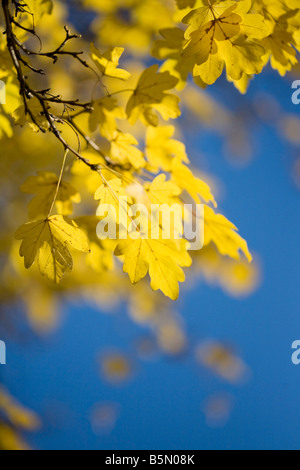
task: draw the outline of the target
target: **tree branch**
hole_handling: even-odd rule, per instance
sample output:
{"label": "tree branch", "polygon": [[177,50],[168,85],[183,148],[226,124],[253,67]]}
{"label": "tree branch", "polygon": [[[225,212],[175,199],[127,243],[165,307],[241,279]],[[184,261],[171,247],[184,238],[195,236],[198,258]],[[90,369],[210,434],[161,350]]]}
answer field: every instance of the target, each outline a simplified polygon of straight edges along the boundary
{"label": "tree branch", "polygon": [[[20,94],[24,103],[25,113],[37,127],[41,132],[46,133],[47,130],[39,123],[30,108],[29,100],[33,98],[37,99],[41,106],[41,113],[45,118],[49,126],[49,130],[59,141],[63,146],[65,151],[69,151],[88,166],[94,171],[99,171],[99,165],[92,164],[86,159],[76,150],[72,148],[62,136],[55,123],[65,123],[60,117],[53,115],[50,111],[49,103],[54,103],[63,105],[65,109],[71,107],[75,107],[82,108],[82,112],[90,113],[93,109],[92,102],[86,103],[82,103],[77,100],[64,100],[58,96],[51,95],[50,90],[35,91],[28,83],[27,78],[23,73],[22,64],[37,73],[45,73],[41,70],[35,69],[23,59],[20,50],[29,55],[43,56],[51,58],[55,63],[60,55],[69,55],[80,61],[86,67],[91,68],[88,64],[80,58],[81,52],[68,52],[63,50],[68,41],[78,37],[78,35],[71,35],[69,29],[65,26],[66,38],[55,51],[46,53],[36,53],[28,49],[22,44],[18,40],[14,34],[12,25],[21,26],[13,17],[10,11],[9,4],[9,0],[1,0],[5,21],[6,29],[7,47],[17,74],[17,78],[20,86]],[[26,12],[25,5],[15,0],[10,0],[16,9],[15,14],[17,17],[18,12]],[[107,157],[95,143],[93,148],[97,150],[107,163],[108,167],[113,165]],[[88,145],[91,145],[92,140],[88,138],[77,128],[76,132],[85,138]],[[36,35],[35,30],[27,30],[32,34]]]}

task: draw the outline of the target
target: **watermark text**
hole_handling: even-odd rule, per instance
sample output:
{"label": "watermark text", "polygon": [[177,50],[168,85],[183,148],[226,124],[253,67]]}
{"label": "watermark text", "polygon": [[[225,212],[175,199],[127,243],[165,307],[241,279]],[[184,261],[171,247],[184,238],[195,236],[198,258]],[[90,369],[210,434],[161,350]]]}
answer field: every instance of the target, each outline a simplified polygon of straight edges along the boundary
{"label": "watermark text", "polygon": [[6,346],[5,342],[0,340],[0,365],[6,365]]}
{"label": "watermark text", "polygon": [[6,86],[5,81],[4,83],[1,79],[0,82],[0,104],[6,104]]}
{"label": "watermark text", "polygon": [[135,240],[139,238],[153,240],[178,240],[185,239],[189,244],[188,249],[196,251],[202,249],[204,245],[204,204],[199,204],[195,205],[189,204],[175,204],[171,205],[165,204],[152,204],[148,206],[144,204],[137,204],[129,205],[127,197],[122,197],[117,205],[109,204],[100,204],[97,211],[97,216],[101,219],[97,226],[97,235],[100,240],[123,240],[130,239]]}
{"label": "watermark text", "polygon": [[295,90],[292,95],[292,101],[294,105],[300,105],[300,80],[295,80],[292,85],[292,89]]}

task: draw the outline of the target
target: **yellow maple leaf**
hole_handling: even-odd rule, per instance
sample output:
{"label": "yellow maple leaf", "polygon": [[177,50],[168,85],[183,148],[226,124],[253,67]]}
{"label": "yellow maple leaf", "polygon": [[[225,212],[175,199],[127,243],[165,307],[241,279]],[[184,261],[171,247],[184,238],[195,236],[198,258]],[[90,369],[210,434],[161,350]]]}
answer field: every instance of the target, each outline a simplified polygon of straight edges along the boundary
{"label": "yellow maple leaf", "polygon": [[57,283],[61,280],[65,272],[71,271],[73,267],[73,262],[69,247],[85,253],[89,252],[88,240],[84,232],[78,228],[74,222],[59,215],[55,215],[48,218],[27,223],[20,227],[15,235],[17,240],[23,240],[20,249],[20,256],[24,258],[25,269],[30,269],[38,255],[38,264],[41,274],[45,276],[50,280]]}
{"label": "yellow maple leaf", "polygon": [[[12,114],[15,124],[24,127],[27,122],[31,128],[36,132],[39,132],[39,125],[46,130],[49,128],[49,124],[46,118],[41,104],[36,98],[32,98],[28,103],[28,109],[31,111],[26,110],[23,104],[16,109]],[[34,122],[32,119],[33,116]]]}
{"label": "yellow maple leaf", "polygon": [[128,102],[126,110],[130,124],[134,124],[140,117],[146,125],[158,126],[158,118],[154,111],[158,111],[162,115],[163,119],[168,120],[171,118],[175,119],[181,114],[178,105],[180,99],[175,95],[166,93],[166,90],[169,90],[175,87],[178,82],[177,78],[171,76],[169,72],[157,73],[158,69],[158,65],[153,65],[143,72],[133,93]]}
{"label": "yellow maple leaf", "polygon": [[192,261],[186,249],[186,242],[182,239],[179,247],[175,242],[167,240],[153,240],[139,237],[134,240],[125,240],[119,243],[115,251],[116,256],[125,256],[123,269],[129,276],[132,283],[135,284],[145,277],[149,271],[151,282],[151,286],[153,290],[160,290],[167,296],[174,300],[178,299],[179,291],[179,282],[184,282],[185,275],[181,267],[187,267],[191,265]]}
{"label": "yellow maple leaf", "polygon": [[204,242],[207,247],[212,241],[222,255],[226,255],[234,259],[240,259],[240,252],[243,252],[250,263],[252,261],[252,257],[249,251],[247,243],[237,232],[237,227],[233,224],[221,214],[216,214],[210,206],[205,206],[204,217]]}
{"label": "yellow maple leaf", "polygon": [[215,200],[210,188],[205,182],[194,176],[191,170],[181,162],[181,161],[178,157],[173,160],[172,167],[171,171],[172,177],[177,184],[181,189],[186,191],[193,198],[195,202],[199,204],[204,201],[207,202],[212,202],[216,206]]}
{"label": "yellow maple leaf", "polygon": [[177,198],[181,194],[182,190],[178,185],[171,181],[166,181],[166,174],[160,174],[152,182],[145,185],[145,190],[152,204],[171,204],[176,202],[174,198]]}
{"label": "yellow maple leaf", "polygon": [[240,0],[240,2],[219,0],[208,1],[202,1],[203,6],[192,11],[183,19],[183,23],[190,25],[186,32],[186,38],[191,39],[192,33],[202,31],[206,29],[210,30],[213,29],[213,36],[215,40],[220,41],[226,40],[243,35],[249,38],[261,39],[267,36],[270,32],[270,26],[264,22],[264,18],[261,14],[249,13],[252,5],[252,0]]}
{"label": "yellow maple leaf", "polygon": [[135,137],[128,133],[123,133],[119,131],[116,131],[113,136],[111,140],[110,156],[112,160],[120,164],[125,166],[129,164],[135,169],[139,169],[144,167],[146,163],[142,152],[137,148],[138,142]]}
{"label": "yellow maple leaf", "polygon": [[194,61],[193,57],[189,57],[181,53],[186,43],[184,32],[179,28],[168,28],[159,31],[163,38],[155,41],[152,51],[152,55],[159,60],[165,60],[160,70],[161,72],[168,71],[172,76],[177,77],[179,81],[177,85],[177,89],[181,89],[185,86],[189,73],[191,73],[194,65]]}
{"label": "yellow maple leaf", "polygon": [[95,200],[99,200],[100,204],[112,205],[117,208],[119,204],[119,200],[123,198],[128,198],[125,188],[122,185],[122,180],[119,178],[115,178],[110,181],[104,182],[97,190],[95,194]]}
{"label": "yellow maple leaf", "polygon": [[278,71],[282,77],[288,72],[292,70],[293,66],[297,64],[298,62],[296,49],[297,45],[295,33],[299,33],[300,23],[300,15],[298,9],[281,15],[277,20],[272,33],[262,41],[266,51],[264,58],[266,64],[270,60],[272,68]]}
{"label": "yellow maple leaf", "polygon": [[103,137],[110,139],[114,132],[117,128],[116,119],[126,119],[126,114],[123,108],[119,106],[117,100],[112,97],[107,96],[98,100],[93,103],[93,110],[90,114],[89,119],[89,124],[91,131],[95,131],[98,126]]}
{"label": "yellow maple leaf", "polygon": [[160,126],[158,127],[149,127],[147,131],[146,140],[146,152],[147,158],[153,170],[157,170],[161,169],[165,171],[170,171],[174,157],[178,157],[182,161],[188,163],[189,161],[186,152],[185,145],[179,141],[172,138],[175,132],[175,128],[172,126]]}
{"label": "yellow maple leaf", "polygon": [[[32,194],[36,194],[36,196],[29,204],[28,208],[29,218],[33,219],[39,216],[48,216],[50,210],[57,191],[58,182],[58,178],[54,173],[41,171],[35,176],[28,177],[24,184],[21,186],[21,190],[25,193]],[[57,194],[55,203],[57,210],[60,215],[70,215],[73,211],[73,203],[80,203],[81,199],[80,195],[76,189],[69,183],[62,181]]]}
{"label": "yellow maple leaf", "polygon": [[124,51],[124,48],[118,47],[113,47],[109,49],[103,54],[92,44],[91,47],[91,57],[94,62],[104,77],[117,78],[117,79],[126,80],[130,77],[130,73],[125,70],[118,67],[120,58]]}
{"label": "yellow maple leaf", "polygon": [[120,178],[115,178],[109,181],[103,181],[103,184],[99,187],[94,196],[95,200],[99,200],[99,205],[97,213],[98,217],[103,217],[106,212],[112,223],[116,223],[120,225],[120,230],[124,230],[126,234],[128,225],[131,221],[129,214],[129,206],[133,201],[126,191]]}

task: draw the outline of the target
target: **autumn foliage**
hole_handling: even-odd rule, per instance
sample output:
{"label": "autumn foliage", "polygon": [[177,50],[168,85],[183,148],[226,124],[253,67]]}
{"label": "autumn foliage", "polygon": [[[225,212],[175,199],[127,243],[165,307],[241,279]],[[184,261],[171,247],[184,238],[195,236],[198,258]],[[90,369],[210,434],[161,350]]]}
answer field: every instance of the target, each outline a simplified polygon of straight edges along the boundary
{"label": "autumn foliage", "polygon": [[[256,284],[251,252],[235,225],[218,210],[214,190],[201,172],[190,164],[184,140],[182,112],[191,113],[193,107],[204,108],[203,93],[225,74],[228,81],[242,93],[246,93],[250,82],[269,65],[283,76],[298,63],[297,53],[300,49],[300,17],[299,0],[134,0],[82,0],[81,8],[94,14],[93,30],[79,36],[64,3],[56,0],[1,0],[0,79],[6,84],[6,102],[0,105],[1,185],[6,188],[7,200],[2,204],[1,251],[3,258],[0,294],[4,303],[21,302],[32,325],[39,332],[54,326],[60,296],[76,293],[103,303],[105,296],[125,297],[131,305],[132,316],[140,315],[139,321],[147,322],[158,304],[164,306],[165,299],[152,291],[161,291],[168,298],[176,300],[188,269],[217,279],[241,291],[250,289]],[[171,239],[99,240],[95,233],[100,219],[96,214],[98,204],[107,204],[128,209],[134,204],[204,205],[204,249],[198,252],[190,252],[188,241]],[[15,416],[18,410],[7,392],[0,390],[0,406],[13,424],[0,425],[0,444],[4,447],[23,447],[12,430],[22,427],[34,427],[36,419],[23,411],[21,426]],[[161,326],[155,322],[158,334],[162,332]]]}

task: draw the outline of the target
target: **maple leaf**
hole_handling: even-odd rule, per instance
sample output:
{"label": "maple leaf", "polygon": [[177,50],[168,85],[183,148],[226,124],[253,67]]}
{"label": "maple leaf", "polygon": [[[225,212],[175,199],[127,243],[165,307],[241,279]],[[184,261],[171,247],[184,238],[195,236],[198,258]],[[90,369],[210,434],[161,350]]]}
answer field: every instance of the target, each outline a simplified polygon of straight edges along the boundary
{"label": "maple leaf", "polygon": [[146,155],[151,167],[155,171],[161,169],[165,171],[170,171],[174,157],[178,157],[187,164],[189,161],[186,152],[185,145],[179,141],[172,138],[175,132],[175,128],[172,126],[160,126],[158,127],[150,127],[147,129],[146,142]]}
{"label": "maple leaf", "polygon": [[160,60],[168,58],[178,59],[182,49],[185,42],[185,37],[184,33],[181,29],[176,27],[177,28],[168,28],[160,30],[159,32],[163,39],[159,39],[155,41],[154,46],[152,50],[152,55],[156,58],[160,59]]}
{"label": "maple leaf", "polygon": [[117,99],[107,96],[93,102],[93,110],[90,114],[89,119],[89,125],[92,132],[94,132],[99,125],[99,130],[103,137],[110,139],[113,134],[117,128],[116,119],[125,119],[126,115],[124,109],[118,105]]}
{"label": "maple leaf", "polygon": [[277,20],[272,33],[262,41],[266,51],[264,58],[266,63],[270,60],[272,68],[276,70],[283,76],[289,71],[291,71],[293,67],[298,62],[296,49],[297,45],[294,35],[295,31],[299,32],[300,24],[300,16],[297,9],[293,11],[283,14]]}
{"label": "maple leaf", "polygon": [[32,98],[28,104],[28,108],[34,118],[35,122],[33,122],[31,115],[27,112],[23,104],[16,109],[12,114],[15,124],[24,127],[27,122],[31,128],[36,132],[40,131],[38,125],[45,129],[45,130],[49,128],[49,123],[44,115],[44,111],[40,102],[36,98]]}
{"label": "maple leaf", "polygon": [[127,115],[130,123],[134,124],[140,117],[146,125],[158,126],[158,118],[154,111],[155,110],[159,112],[165,120],[169,120],[171,118],[176,118],[181,114],[178,106],[179,98],[175,95],[166,93],[166,90],[169,90],[175,87],[178,82],[177,78],[171,76],[169,72],[157,73],[158,69],[158,65],[153,65],[142,73],[134,92],[128,102],[126,109]]}
{"label": "maple leaf", "polygon": [[89,252],[89,247],[87,238],[84,232],[78,228],[74,222],[59,215],[56,215],[48,218],[26,223],[18,229],[15,236],[17,240],[23,240],[20,249],[20,256],[24,258],[25,269],[29,269],[32,266],[37,256],[39,269],[42,275],[55,283],[59,283],[65,272],[71,271],[73,267],[73,262],[69,247],[85,253]]}
{"label": "maple leaf", "polygon": [[264,47],[254,42],[251,42],[241,38],[232,43],[226,41],[225,49],[223,49],[227,71],[227,74],[234,80],[240,80],[244,74],[250,75],[261,73],[264,65],[264,62],[262,58],[265,52]]}
{"label": "maple leaf", "polygon": [[186,43],[184,32],[179,28],[167,28],[159,31],[163,39],[156,40],[151,55],[160,60],[166,59],[161,68],[161,72],[167,71],[179,80],[178,84],[176,85],[177,89],[182,89],[185,85],[189,75],[192,71],[195,62],[193,56],[190,57],[181,53]]}
{"label": "maple leaf", "polygon": [[275,0],[253,0],[253,9],[257,12],[264,16],[266,20],[270,21],[275,26],[276,23],[279,17],[290,11],[299,9],[299,4],[298,0],[279,0],[281,1]]}
{"label": "maple leaf", "polygon": [[221,214],[216,214],[210,206],[205,206],[204,217],[204,241],[205,245],[209,245],[212,241],[214,243],[218,250],[222,255],[226,255],[234,259],[240,259],[240,252],[243,252],[250,263],[252,261],[252,257],[250,253],[246,242],[237,232],[237,227],[233,224]]}
{"label": "maple leaf", "polygon": [[154,179],[152,183],[147,183],[145,186],[145,190],[152,204],[171,204],[175,202],[174,198],[176,198],[181,194],[182,190],[178,185],[171,181],[166,181],[166,174],[161,174]]}
{"label": "maple leaf", "polygon": [[151,280],[151,286],[153,290],[160,290],[167,296],[174,300],[178,299],[179,291],[179,282],[184,282],[185,278],[184,271],[180,268],[190,266],[192,262],[190,257],[186,250],[186,242],[182,239],[179,247],[175,242],[164,240],[158,240],[144,239],[139,237],[135,240],[128,240],[120,242],[115,251],[115,256],[125,256],[123,269],[129,276],[132,283],[136,284],[149,273]]}
{"label": "maple leaf", "polygon": [[126,134],[116,130],[111,140],[111,144],[110,155],[112,160],[121,164],[125,166],[129,164],[135,169],[139,169],[144,167],[146,163],[142,152],[137,148],[138,142],[131,134],[127,133]]}
{"label": "maple leaf", "polygon": [[[115,178],[107,182],[106,179],[101,186],[97,190],[94,196],[95,200],[99,200],[99,209],[101,209],[101,206],[106,206],[106,208],[113,208],[114,212],[109,211],[109,215],[127,231],[128,222],[131,222],[129,215],[129,206],[132,202],[131,197],[127,193],[124,187],[120,178]],[[98,215],[101,215],[98,210]]]}
{"label": "maple leaf", "polygon": [[37,175],[29,177],[21,187],[21,190],[25,193],[32,194],[36,194],[36,196],[29,204],[28,208],[29,218],[33,219],[39,216],[48,216],[50,210],[52,205],[56,194],[56,201],[55,202],[57,210],[60,215],[70,215],[73,211],[73,203],[80,203],[81,199],[80,195],[76,189],[68,183],[63,181],[61,183],[57,195],[58,177],[53,173],[41,171]]}
{"label": "maple leaf", "polygon": [[186,32],[186,38],[190,39],[193,32],[201,31],[213,26],[214,38],[218,41],[228,40],[241,35],[247,36],[247,38],[261,39],[270,34],[270,26],[264,22],[264,18],[261,14],[249,13],[252,5],[252,0],[240,0],[239,2],[231,1],[215,0],[213,1],[203,1],[203,6],[192,11],[183,19],[183,23],[190,25]]}
{"label": "maple leaf", "polygon": [[109,181],[104,182],[97,190],[95,194],[95,200],[99,200],[100,204],[114,205],[117,207],[119,203],[119,199],[122,198],[128,197],[124,187],[122,185],[122,181],[120,178],[116,178]]}
{"label": "maple leaf", "polygon": [[94,62],[102,74],[102,75],[107,77],[120,79],[122,80],[126,80],[130,77],[130,73],[123,69],[118,68],[120,58],[124,51],[124,48],[118,47],[111,48],[107,50],[104,54],[101,54],[99,50],[92,43],[91,48],[91,57]]}
{"label": "maple leaf", "polygon": [[179,187],[183,190],[187,191],[194,200],[195,202],[199,204],[204,201],[207,202],[212,202],[216,206],[215,200],[210,188],[205,182],[194,176],[191,170],[181,162],[181,161],[178,157],[173,160],[172,167],[171,171],[172,177]]}

